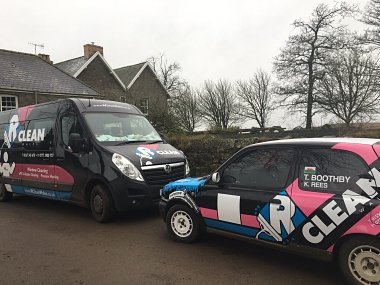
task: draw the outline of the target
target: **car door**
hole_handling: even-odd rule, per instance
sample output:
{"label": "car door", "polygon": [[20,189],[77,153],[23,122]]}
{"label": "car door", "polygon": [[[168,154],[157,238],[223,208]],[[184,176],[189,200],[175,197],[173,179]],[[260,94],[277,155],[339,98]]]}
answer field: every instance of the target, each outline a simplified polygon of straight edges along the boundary
{"label": "car door", "polygon": [[371,199],[364,193],[362,182],[367,182],[371,184],[373,180],[373,174],[369,167],[361,157],[352,152],[341,150],[337,150],[326,148],[311,148],[305,149],[301,152],[298,172],[298,178],[293,185],[291,197],[295,204],[302,212],[306,218],[301,226],[293,234],[292,239],[297,243],[314,247],[321,249],[329,249],[337,240],[342,235],[348,230],[357,222],[370,212]]}
{"label": "car door", "polygon": [[283,147],[271,148],[250,148],[239,153],[227,162],[219,171],[221,182],[216,184],[210,181],[202,188],[199,202],[201,213],[209,227],[249,236],[268,241],[283,243],[287,242],[287,237],[295,227],[293,222],[292,203],[289,197],[291,189],[288,189],[294,174],[294,165],[296,158],[296,151],[291,148]]}

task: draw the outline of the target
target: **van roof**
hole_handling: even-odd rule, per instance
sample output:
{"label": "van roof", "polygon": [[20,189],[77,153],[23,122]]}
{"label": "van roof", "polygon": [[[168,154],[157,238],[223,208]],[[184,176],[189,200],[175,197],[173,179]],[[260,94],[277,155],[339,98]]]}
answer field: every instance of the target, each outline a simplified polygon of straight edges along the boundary
{"label": "van roof", "polygon": [[88,111],[93,112],[119,112],[136,114],[143,115],[143,113],[135,106],[127,103],[123,103],[115,101],[103,100],[93,99],[89,99],[71,98],[71,99],[77,106],[80,112],[84,112]]}
{"label": "van roof", "polygon": [[359,144],[372,145],[380,143],[380,139],[366,138],[348,138],[344,137],[334,138],[327,138],[321,137],[323,138],[310,138],[292,139],[288,139],[269,141],[256,144],[254,145],[312,145],[331,146],[335,144],[340,143]]}

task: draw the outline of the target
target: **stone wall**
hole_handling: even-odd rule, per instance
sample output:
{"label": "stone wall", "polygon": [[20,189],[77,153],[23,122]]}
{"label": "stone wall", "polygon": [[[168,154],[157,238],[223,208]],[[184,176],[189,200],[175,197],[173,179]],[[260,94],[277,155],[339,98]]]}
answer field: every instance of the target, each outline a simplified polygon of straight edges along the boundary
{"label": "stone wall", "polygon": [[[74,96],[69,94],[65,95],[59,94],[40,94],[38,93],[36,94],[32,92],[20,92],[4,91],[0,91],[0,95],[11,96],[15,96],[17,99],[18,103],[18,107],[22,107],[36,104],[54,101],[60,99],[77,97],[79,96]],[[80,98],[93,98],[93,96],[88,96],[84,95],[79,97]]]}
{"label": "stone wall", "polygon": [[174,137],[168,138],[168,142],[178,149],[184,152],[189,162],[191,171],[191,176],[202,176],[210,174],[232,155],[244,147],[257,142],[258,138],[236,139],[223,139],[209,136],[193,137],[187,136],[189,137]]}
{"label": "stone wall", "polygon": [[150,68],[145,68],[138,78],[128,91],[128,97],[131,103],[136,106],[140,108],[141,99],[149,99],[149,115],[165,113],[167,108],[167,98],[166,91],[163,89],[155,75]]}
{"label": "stone wall", "polygon": [[110,72],[110,71],[103,62],[98,55],[77,78],[104,96],[103,99],[107,100],[120,101],[120,97],[126,97],[127,95],[119,83],[116,79]]}

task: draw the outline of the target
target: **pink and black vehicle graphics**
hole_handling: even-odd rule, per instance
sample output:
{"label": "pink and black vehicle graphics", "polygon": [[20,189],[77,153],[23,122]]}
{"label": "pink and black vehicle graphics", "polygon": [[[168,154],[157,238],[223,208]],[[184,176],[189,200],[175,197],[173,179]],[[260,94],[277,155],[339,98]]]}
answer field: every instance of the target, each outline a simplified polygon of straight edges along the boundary
{"label": "pink and black vehicle graphics", "polygon": [[[74,179],[72,175],[59,166],[54,164],[55,159],[53,148],[49,147],[50,142],[46,142],[52,139],[53,125],[49,130],[45,127],[37,127],[38,124],[32,124],[29,118],[33,116],[34,106],[27,106],[29,107],[20,108],[10,113],[9,123],[3,125],[4,133],[3,132],[4,140],[2,144],[0,154],[1,158],[0,169],[0,174],[7,191],[22,194],[44,197],[52,199],[65,200],[70,200],[71,191],[57,191],[58,185],[65,185],[69,190],[74,183]],[[44,119],[38,121],[43,125]]]}
{"label": "pink and black vehicle graphics", "polygon": [[[368,169],[367,173],[355,173],[358,175],[331,175],[319,172],[315,166],[305,166],[302,170],[298,165],[290,184],[275,193],[262,191],[260,199],[246,199],[236,191],[221,191],[217,190],[215,195],[207,197],[203,194],[212,190],[211,178],[189,178],[170,183],[163,188],[163,197],[169,201],[180,197],[199,214],[207,227],[214,228],[255,238],[260,240],[278,243],[285,245],[292,243],[304,245],[332,252],[337,239],[346,235],[360,233],[380,237],[380,171],[380,144],[367,143],[369,144],[334,142],[329,145],[328,149],[347,152],[354,154],[362,159]],[[331,182],[344,187],[344,191],[334,193],[330,188]],[[313,191],[316,187],[326,191]],[[174,194],[180,191],[184,194]]]}
{"label": "pink and black vehicle graphics", "polygon": [[[0,194],[5,200],[12,196],[9,192],[67,201],[101,212],[107,208],[114,208],[118,212],[151,206],[160,199],[160,190],[164,184],[185,177],[186,169],[186,159],[183,153],[163,141],[138,108],[128,104],[102,100],[70,98],[24,107],[0,113],[0,167],[1,183],[6,186],[0,189]],[[99,202],[95,210],[95,203],[101,195],[109,195],[108,205]],[[109,220],[101,215],[93,214],[98,221]]]}

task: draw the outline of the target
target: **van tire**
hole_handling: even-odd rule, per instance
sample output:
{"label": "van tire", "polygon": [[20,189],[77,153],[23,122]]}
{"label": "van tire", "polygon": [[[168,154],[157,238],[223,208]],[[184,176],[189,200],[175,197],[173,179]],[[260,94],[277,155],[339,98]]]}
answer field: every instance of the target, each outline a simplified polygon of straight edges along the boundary
{"label": "van tire", "polygon": [[340,247],[338,259],[340,268],[342,273],[348,282],[353,285],[374,284],[380,284],[380,240],[370,237],[358,236],[348,240]]}
{"label": "van tire", "polygon": [[11,200],[12,200],[13,196],[13,193],[6,190],[6,188],[4,184],[2,183],[0,183],[0,202],[7,202]]}
{"label": "van tire", "polygon": [[193,210],[187,206],[182,204],[176,204],[170,208],[167,214],[166,219],[166,223],[168,231],[170,235],[174,240],[185,243],[191,243],[198,239],[201,235],[200,225],[199,224],[199,220],[197,219]]}
{"label": "van tire", "polygon": [[90,196],[90,205],[92,214],[94,218],[97,222],[104,223],[111,221],[115,215],[115,208],[112,200],[110,195],[103,185],[95,185],[92,190]]}

